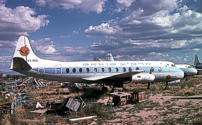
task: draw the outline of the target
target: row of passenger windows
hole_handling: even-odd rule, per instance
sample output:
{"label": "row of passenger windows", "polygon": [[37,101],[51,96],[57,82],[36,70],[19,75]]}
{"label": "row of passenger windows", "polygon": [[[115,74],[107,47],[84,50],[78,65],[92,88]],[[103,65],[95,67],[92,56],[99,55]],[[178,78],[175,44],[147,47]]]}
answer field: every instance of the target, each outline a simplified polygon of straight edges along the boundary
{"label": "row of passenger windows", "polygon": [[[123,72],[126,72],[126,68],[124,66],[122,69]],[[130,66],[128,69],[129,72],[132,72],[132,68]],[[72,71],[74,74],[76,72],[76,68],[73,68]],[[119,72],[119,68],[116,67],[115,70],[115,72]],[[79,72],[82,73],[83,71],[83,69],[81,68],[79,68]],[[152,66],[150,70],[152,72],[154,72],[154,68]],[[101,72],[105,72],[105,68],[101,68]],[[88,68],[86,68],[86,72],[89,73],[90,69]],[[96,68],[93,69],[95,73],[99,70]],[[67,67],[66,72],[69,73],[70,71],[69,67],[68,69]],[[108,72],[111,72],[113,70],[110,68],[108,68]],[[161,68],[159,66],[158,71],[161,72]],[[136,66],[136,70],[139,70],[138,66],[137,68]]]}

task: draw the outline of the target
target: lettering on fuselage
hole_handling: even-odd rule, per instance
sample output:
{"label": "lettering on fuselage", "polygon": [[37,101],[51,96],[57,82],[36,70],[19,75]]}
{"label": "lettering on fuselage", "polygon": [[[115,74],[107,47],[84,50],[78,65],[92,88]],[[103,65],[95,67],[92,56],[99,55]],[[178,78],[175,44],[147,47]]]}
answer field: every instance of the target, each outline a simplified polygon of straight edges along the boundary
{"label": "lettering on fuselage", "polygon": [[136,65],[141,66],[149,66],[152,64],[150,63],[83,63],[83,66],[138,66]]}
{"label": "lettering on fuselage", "polygon": [[28,59],[27,62],[38,62],[38,59]]}

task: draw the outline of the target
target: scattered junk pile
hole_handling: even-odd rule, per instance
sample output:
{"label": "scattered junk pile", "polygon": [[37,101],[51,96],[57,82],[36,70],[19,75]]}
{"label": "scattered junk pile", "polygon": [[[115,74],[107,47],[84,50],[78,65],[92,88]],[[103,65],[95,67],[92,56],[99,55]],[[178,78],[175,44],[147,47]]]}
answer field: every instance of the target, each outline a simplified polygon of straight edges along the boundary
{"label": "scattered junk pile", "polygon": [[[142,102],[146,101],[147,97],[146,96],[146,92],[134,91],[132,93],[118,92],[110,93],[108,102],[107,103],[108,105],[112,105],[116,106],[120,105],[124,105],[128,103],[133,103]],[[111,101],[110,97],[111,95],[113,99]]]}
{"label": "scattered junk pile", "polygon": [[[32,95],[27,92],[27,94],[24,89],[25,88],[26,88],[30,90],[36,89],[47,86],[48,85],[53,85],[53,82],[45,82],[39,79],[31,78],[33,77],[29,77],[21,81],[19,84],[19,81],[9,82],[2,84],[3,91],[0,92],[5,95],[5,98],[12,97],[16,99],[9,104],[5,104],[1,106],[0,107],[2,107],[8,110],[12,115],[17,107],[18,109],[19,105],[20,107],[25,108],[30,110],[30,112],[37,113],[39,113],[41,117],[44,114],[64,115],[68,115],[73,112],[75,112],[75,113],[79,110],[83,108],[87,105],[90,105],[99,104],[103,105],[105,103],[98,103],[98,102],[94,100],[89,103],[85,99],[83,100],[80,96],[80,99],[67,98],[66,97],[62,103],[57,101],[53,99],[45,99],[41,100],[41,103],[32,98],[40,95]],[[109,99],[107,103],[107,105],[115,106],[128,104],[129,103],[133,103],[142,102],[146,101],[147,97],[146,96],[146,92],[134,91],[130,93],[120,92],[117,91],[109,94]],[[72,84],[66,83],[61,83],[61,87],[69,87],[71,88],[87,86],[87,84],[81,84],[75,83],[77,84],[70,83]],[[98,116],[91,116],[87,117],[73,119],[69,119],[69,121],[76,121],[94,118]]]}
{"label": "scattered junk pile", "polygon": [[2,88],[1,92],[17,92],[19,90],[25,89],[29,89],[33,90],[38,89],[44,87],[48,85],[52,85],[54,84],[53,82],[40,79],[31,77],[27,77],[27,78],[15,80],[16,81],[8,81],[0,83],[0,87]]}

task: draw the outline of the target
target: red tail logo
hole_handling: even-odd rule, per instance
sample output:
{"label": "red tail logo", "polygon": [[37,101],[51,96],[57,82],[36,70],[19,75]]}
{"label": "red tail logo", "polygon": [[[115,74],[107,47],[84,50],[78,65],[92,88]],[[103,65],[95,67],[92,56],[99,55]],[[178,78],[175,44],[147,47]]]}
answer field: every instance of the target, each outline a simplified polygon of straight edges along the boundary
{"label": "red tail logo", "polygon": [[23,56],[27,56],[28,55],[30,50],[29,49],[28,47],[21,47],[20,52],[21,55]]}

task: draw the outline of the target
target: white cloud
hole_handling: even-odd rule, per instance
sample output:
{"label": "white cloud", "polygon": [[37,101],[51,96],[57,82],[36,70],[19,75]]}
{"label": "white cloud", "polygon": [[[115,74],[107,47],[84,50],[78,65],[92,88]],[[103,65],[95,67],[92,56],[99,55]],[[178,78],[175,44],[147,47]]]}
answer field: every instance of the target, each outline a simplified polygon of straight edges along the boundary
{"label": "white cloud", "polygon": [[79,34],[79,32],[74,30],[72,33],[73,34]]}
{"label": "white cloud", "polygon": [[28,7],[20,6],[19,6],[14,9],[9,8],[5,7],[5,4],[0,4],[0,30],[1,28],[0,36],[0,40],[11,40],[18,39],[16,38],[20,36],[18,35],[28,35],[27,32],[34,32],[40,28],[45,26],[48,25],[49,22],[50,21],[45,19],[49,16],[45,15],[43,15],[33,16],[36,15],[36,14],[34,10]]}
{"label": "white cloud", "polygon": [[0,4],[3,3],[4,3],[8,0],[0,0]]}
{"label": "white cloud", "polygon": [[11,63],[11,60],[12,56],[0,56],[0,62],[3,63]]}
{"label": "white cloud", "polygon": [[70,38],[70,35],[66,35],[68,36],[60,36],[56,38]]}
{"label": "white cloud", "polygon": [[56,51],[54,47],[56,46],[53,45],[48,45],[44,46],[39,46],[35,49],[37,50],[44,54],[52,54]]}
{"label": "white cloud", "polygon": [[201,49],[197,48],[192,49],[195,51],[199,51]]}
{"label": "white cloud", "polygon": [[113,27],[110,27],[109,23],[102,23],[101,25],[95,26],[89,26],[89,28],[84,31],[84,34],[88,36],[92,36],[103,35],[110,35],[114,34],[121,29]]}
{"label": "white cloud", "polygon": [[54,46],[53,41],[49,41],[52,39],[48,38],[43,38],[45,39],[40,39],[36,41],[32,40],[31,41],[32,46],[35,47],[37,52],[39,52],[43,54],[56,54],[55,51],[56,53],[55,44]]}
{"label": "white cloud", "polygon": [[137,1],[135,0],[118,0],[116,1],[117,3],[116,7],[117,5],[117,9],[114,10],[117,12],[119,12],[128,7],[131,6],[134,1]]}
{"label": "white cloud", "polygon": [[62,0],[58,1],[54,0],[36,0],[36,4],[39,6],[43,7],[47,5],[48,7],[53,8],[57,8],[68,9],[66,10],[71,9],[79,9],[83,12],[85,13],[89,13],[89,12],[93,11],[97,13],[101,13],[103,10],[104,5],[107,0]]}

